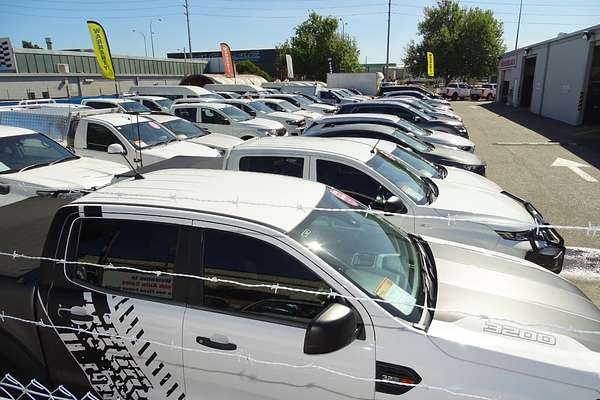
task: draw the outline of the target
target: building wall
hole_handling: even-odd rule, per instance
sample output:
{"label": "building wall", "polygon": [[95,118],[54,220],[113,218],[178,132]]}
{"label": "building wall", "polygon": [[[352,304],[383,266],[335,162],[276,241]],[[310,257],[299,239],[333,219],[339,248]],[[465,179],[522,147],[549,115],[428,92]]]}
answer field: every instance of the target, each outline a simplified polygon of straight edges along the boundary
{"label": "building wall", "polygon": [[546,45],[535,49],[531,51],[531,54],[536,56],[536,65],[535,69],[531,103],[530,107],[530,111],[537,114],[540,114],[543,101],[545,78],[546,73],[547,57],[548,53]]}
{"label": "building wall", "polygon": [[[277,49],[255,49],[251,50],[232,50],[231,52],[233,61],[236,62],[247,60],[251,61],[263,70],[273,76],[275,76],[277,71],[277,61],[278,53]],[[192,54],[192,59],[203,59],[207,60],[212,59],[217,59],[221,58],[221,51],[204,51],[198,52],[194,51]],[[168,53],[167,56],[170,59],[183,59],[185,55],[181,52],[176,53]],[[208,72],[215,73],[223,72],[216,69],[220,66],[217,64],[211,64],[211,68]]]}

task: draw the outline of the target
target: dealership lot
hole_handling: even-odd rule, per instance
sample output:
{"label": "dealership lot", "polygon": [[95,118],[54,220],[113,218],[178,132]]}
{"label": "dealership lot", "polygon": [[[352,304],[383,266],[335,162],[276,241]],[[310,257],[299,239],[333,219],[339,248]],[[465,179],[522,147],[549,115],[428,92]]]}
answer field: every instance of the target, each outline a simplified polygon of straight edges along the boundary
{"label": "dealership lot", "polygon": [[550,223],[557,225],[589,227],[587,230],[559,230],[565,240],[568,250],[562,275],[572,280],[593,299],[596,304],[600,304],[600,275],[597,266],[600,259],[600,250],[600,128],[575,127],[534,115],[525,110],[517,109],[496,103],[463,101],[453,103],[453,107],[464,119],[469,129],[471,139],[477,144],[476,153],[488,162],[487,177],[496,182],[506,190],[533,203]]}

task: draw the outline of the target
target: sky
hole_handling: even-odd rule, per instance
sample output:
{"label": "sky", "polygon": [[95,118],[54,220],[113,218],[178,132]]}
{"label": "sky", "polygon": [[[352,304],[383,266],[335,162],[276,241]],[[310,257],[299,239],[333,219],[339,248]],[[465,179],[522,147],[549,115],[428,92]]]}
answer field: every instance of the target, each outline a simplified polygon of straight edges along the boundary
{"label": "sky", "polygon": [[[51,37],[55,49],[90,48],[91,44],[85,22],[88,18],[96,20],[105,26],[113,54],[145,55],[143,32],[146,37],[147,51],[151,56],[150,25],[151,20],[156,57],[165,57],[167,52],[175,52],[187,46],[187,31],[182,0],[0,0],[0,37],[10,37],[14,47],[21,47],[21,40],[28,40],[45,48],[45,37]],[[388,0],[189,0],[192,47],[194,51],[217,50],[219,42],[226,41],[235,49],[271,48],[292,36],[295,27],[303,21],[311,10],[341,19],[345,33],[356,39],[360,50],[360,62],[385,62]],[[519,40],[520,47],[554,37],[560,32],[570,32],[600,23],[600,0],[524,0]],[[423,15],[423,7],[435,5],[435,0],[392,0],[390,62],[401,62],[407,43],[412,39],[418,40],[417,26]],[[508,49],[514,49],[520,0],[492,0],[470,1],[460,1],[463,7],[477,7],[493,10],[497,18],[504,22],[504,40]]]}

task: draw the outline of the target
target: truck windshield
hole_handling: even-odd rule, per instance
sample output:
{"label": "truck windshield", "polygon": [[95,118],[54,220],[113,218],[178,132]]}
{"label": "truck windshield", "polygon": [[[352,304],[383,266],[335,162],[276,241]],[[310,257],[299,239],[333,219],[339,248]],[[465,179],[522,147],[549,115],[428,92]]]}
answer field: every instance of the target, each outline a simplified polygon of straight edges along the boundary
{"label": "truck windshield", "polygon": [[23,135],[9,136],[0,138],[0,174],[6,174],[23,171],[35,168],[54,164],[60,162],[78,158],[64,147],[45,136],[38,133],[32,133]]}
{"label": "truck windshield", "polygon": [[263,103],[258,101],[252,101],[248,103],[248,105],[257,111],[263,113],[267,113],[269,114],[275,111]]}
{"label": "truck windshield", "polygon": [[252,119],[253,117],[245,112],[241,110],[236,107],[230,106],[229,106],[218,109],[228,116],[233,120],[237,122],[246,121]]}
{"label": "truck windshield", "polygon": [[186,120],[179,118],[177,118],[166,122],[162,122],[162,125],[176,135],[181,135],[188,139],[195,138],[207,135],[208,133],[207,131]]}
{"label": "truck windshield", "polygon": [[147,113],[151,112],[151,110],[145,106],[136,101],[123,101],[125,102],[120,102],[119,104],[126,112],[131,113]]}
{"label": "truck windshield", "polygon": [[[418,322],[422,316],[424,302],[423,277],[424,269],[429,268],[422,261],[420,250],[405,234],[383,219],[375,215],[365,213],[365,207],[352,198],[332,188],[328,188],[316,208],[297,226],[288,235],[354,283],[357,287],[371,298],[385,300],[381,305],[392,314],[409,322]],[[324,209],[342,209],[346,212],[323,211]]]}
{"label": "truck windshield", "polygon": [[140,121],[139,123],[135,123],[118,126],[116,128],[132,145],[138,149],[148,148],[160,144],[167,143],[179,140],[170,131],[153,121]]}

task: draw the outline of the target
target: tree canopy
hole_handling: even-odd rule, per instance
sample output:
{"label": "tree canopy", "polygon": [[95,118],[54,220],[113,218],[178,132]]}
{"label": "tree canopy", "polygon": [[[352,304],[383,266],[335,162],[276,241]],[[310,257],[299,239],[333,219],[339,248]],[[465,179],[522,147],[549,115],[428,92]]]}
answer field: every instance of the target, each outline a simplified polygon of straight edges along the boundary
{"label": "tree canopy", "polygon": [[495,18],[492,11],[478,8],[462,8],[456,0],[438,0],[437,6],[424,8],[424,20],[419,23],[418,28],[419,35],[422,39],[418,42],[412,41],[407,45],[404,63],[410,72],[416,76],[426,73],[427,65],[426,52],[432,52],[435,57],[435,70],[436,76],[449,80],[459,78],[469,79],[489,76],[496,72],[498,58],[506,49],[503,43],[503,24]]}
{"label": "tree canopy", "polygon": [[236,69],[237,74],[247,74],[256,75],[262,77],[268,81],[272,81],[272,78],[267,72],[263,70],[250,60],[244,60],[235,63]]}
{"label": "tree canopy", "polygon": [[278,46],[280,58],[280,65],[285,65],[285,54],[292,54],[295,75],[302,76],[307,79],[316,80],[325,80],[327,72],[329,72],[329,59],[330,57],[334,72],[355,72],[361,69],[359,61],[359,50],[355,39],[342,35],[338,31],[338,20],[333,17],[322,16],[312,11],[306,20],[296,27],[294,36]]}

